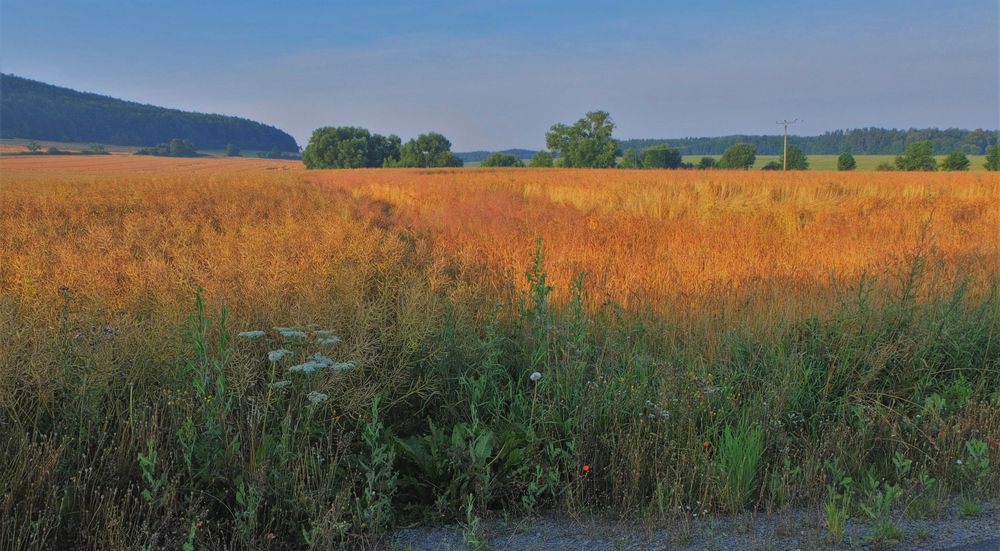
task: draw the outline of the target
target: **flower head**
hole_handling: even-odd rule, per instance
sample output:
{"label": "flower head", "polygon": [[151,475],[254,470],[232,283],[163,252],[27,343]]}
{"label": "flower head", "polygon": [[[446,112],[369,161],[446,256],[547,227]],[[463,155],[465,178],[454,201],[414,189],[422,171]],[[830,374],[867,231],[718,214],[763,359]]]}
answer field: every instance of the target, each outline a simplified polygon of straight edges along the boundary
{"label": "flower head", "polygon": [[258,338],[263,336],[266,334],[265,331],[259,330],[253,330],[249,331],[246,331],[238,333],[238,337],[251,338]]}
{"label": "flower head", "polygon": [[703,448],[707,449],[708,448],[711,446],[711,442],[706,440],[706,441],[703,442]]}
{"label": "flower head", "polygon": [[307,336],[305,332],[294,328],[284,327],[274,327],[273,329],[280,334],[283,338],[304,338]]}
{"label": "flower head", "polygon": [[327,365],[316,361],[311,360],[306,362],[292,366],[288,370],[293,373],[311,373],[317,370],[327,367]]}
{"label": "flower head", "polygon": [[540,380],[542,376],[541,373],[536,371],[530,374],[529,378],[531,381],[536,382]]}
{"label": "flower head", "polygon": [[279,349],[268,352],[268,360],[271,362],[276,362],[280,361],[284,358],[293,353],[286,349]]}
{"label": "flower head", "polygon": [[582,471],[585,472],[589,472],[590,468],[591,467],[587,464],[584,464],[582,467]]}
{"label": "flower head", "polygon": [[315,391],[311,391],[307,396],[307,398],[312,404],[317,404],[328,399],[330,397],[326,394]]}
{"label": "flower head", "polygon": [[273,383],[269,384],[269,387],[274,388],[283,388],[290,385],[292,381],[286,380],[280,380],[282,381],[277,381]]}

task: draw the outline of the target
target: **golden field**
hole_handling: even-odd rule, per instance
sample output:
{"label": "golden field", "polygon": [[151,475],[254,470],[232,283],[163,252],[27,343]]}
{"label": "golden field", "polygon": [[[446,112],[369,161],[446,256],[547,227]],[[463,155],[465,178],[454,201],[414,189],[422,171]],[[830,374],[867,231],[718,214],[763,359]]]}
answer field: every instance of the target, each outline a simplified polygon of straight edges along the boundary
{"label": "golden field", "polygon": [[[652,171],[544,169],[391,169],[307,171],[297,162],[250,159],[178,159],[109,155],[96,157],[0,157],[0,465],[0,548],[46,549],[70,542],[81,548],[181,547],[255,549],[376,545],[389,530],[415,522],[465,522],[474,517],[558,508],[684,520],[693,508],[710,513],[833,504],[855,512],[886,483],[933,511],[954,494],[973,503],[999,488],[1000,434],[1000,179],[988,173]],[[307,374],[285,368],[318,355],[341,366]],[[839,486],[842,475],[873,482],[874,488]],[[343,340],[323,349],[331,333]]]}
{"label": "golden field", "polygon": [[293,162],[243,159],[167,159],[112,155],[99,158],[2,158],[3,187],[0,205],[0,281],[8,297],[50,296],[63,285],[91,299],[123,306],[154,296],[168,303],[186,298],[194,284],[232,300],[288,294],[305,280],[321,280],[335,271],[331,262],[362,241],[383,240],[387,234],[411,236],[436,279],[451,274],[495,292],[522,286],[536,237],[542,237],[548,271],[557,296],[564,298],[571,279],[582,272],[592,299],[635,308],[651,305],[657,310],[700,308],[706,301],[736,308],[752,299],[768,308],[803,308],[824,300],[832,286],[855,284],[862,275],[883,278],[908,269],[908,258],[921,247],[944,267],[987,282],[1000,261],[1000,180],[987,173],[845,173],[815,172],[780,174],[715,171],[476,170],[371,170],[306,172]]}

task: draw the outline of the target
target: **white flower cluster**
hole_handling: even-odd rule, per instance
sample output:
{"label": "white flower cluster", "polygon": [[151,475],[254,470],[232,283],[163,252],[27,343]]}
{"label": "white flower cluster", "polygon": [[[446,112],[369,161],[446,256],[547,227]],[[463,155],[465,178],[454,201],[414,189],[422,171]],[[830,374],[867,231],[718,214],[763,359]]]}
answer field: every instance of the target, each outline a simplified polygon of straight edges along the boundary
{"label": "white flower cluster", "polygon": [[[341,339],[334,334],[333,330],[325,329],[305,329],[298,327],[286,327],[276,326],[272,328],[282,339],[293,339],[291,348],[301,348],[303,344],[308,344],[303,340],[308,339],[320,345],[332,346],[340,343]],[[303,362],[289,367],[287,372],[297,374],[308,374],[325,369],[332,371],[341,371],[356,367],[353,361],[337,362],[323,353],[317,352],[310,356]],[[284,348],[279,348],[268,352],[267,358],[270,363],[278,363],[291,356],[296,355],[294,351]],[[314,390],[305,395],[307,399],[313,406],[329,399],[330,395]],[[252,330],[239,333],[239,337],[250,338],[257,338],[265,336],[267,332],[260,330]],[[269,388],[279,389],[288,387],[293,384],[291,380],[280,380],[269,383]]]}
{"label": "white flower cluster", "polygon": [[646,400],[645,404],[652,411],[646,415],[650,418],[669,418],[669,411],[662,409],[659,405],[655,403],[650,400]]}
{"label": "white flower cluster", "polygon": [[327,356],[320,353],[315,353],[304,363],[298,364],[289,368],[289,372],[298,373],[311,373],[317,370],[327,368],[334,371],[349,369],[354,367],[354,362],[336,362]]}

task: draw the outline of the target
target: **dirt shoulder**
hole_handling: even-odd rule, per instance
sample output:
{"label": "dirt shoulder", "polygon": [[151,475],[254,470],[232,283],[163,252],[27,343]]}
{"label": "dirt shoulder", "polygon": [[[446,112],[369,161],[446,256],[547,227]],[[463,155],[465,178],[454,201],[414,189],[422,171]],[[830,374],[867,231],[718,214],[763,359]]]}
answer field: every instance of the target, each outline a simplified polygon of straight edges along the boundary
{"label": "dirt shoulder", "polygon": [[[903,537],[898,544],[880,547],[869,541],[870,526],[858,519],[849,519],[843,542],[829,543],[820,511],[789,509],[771,514],[756,513],[642,525],[629,524],[596,516],[586,517],[554,516],[513,521],[495,520],[482,522],[480,532],[490,550],[630,550],[728,550],[895,549],[970,551],[1000,551],[1000,499],[984,505],[982,513],[974,518],[959,517],[956,506],[951,506],[941,518],[929,519],[897,518]],[[466,550],[462,526],[414,528],[400,531],[391,539],[386,548],[397,550]]]}

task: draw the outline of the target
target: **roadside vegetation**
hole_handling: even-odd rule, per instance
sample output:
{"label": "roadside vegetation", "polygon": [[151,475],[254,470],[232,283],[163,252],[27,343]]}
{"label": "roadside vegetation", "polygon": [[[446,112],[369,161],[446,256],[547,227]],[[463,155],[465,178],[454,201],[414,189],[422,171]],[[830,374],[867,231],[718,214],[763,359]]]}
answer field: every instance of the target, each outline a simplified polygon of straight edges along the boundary
{"label": "roadside vegetation", "polygon": [[393,170],[210,172],[213,160],[193,159],[209,172],[141,175],[0,174],[0,436],[0,548],[43,549],[72,544],[90,548],[324,548],[374,543],[395,528],[415,523],[460,522],[470,547],[478,546],[482,518],[547,511],[612,512],[632,518],[673,519],[798,505],[824,515],[832,546],[842,545],[844,518],[863,518],[874,545],[898,540],[901,515],[934,516],[955,495],[968,515],[1000,488],[1000,286],[994,230],[1000,222],[998,183],[972,173],[810,173],[614,171],[500,169],[474,172]]}

